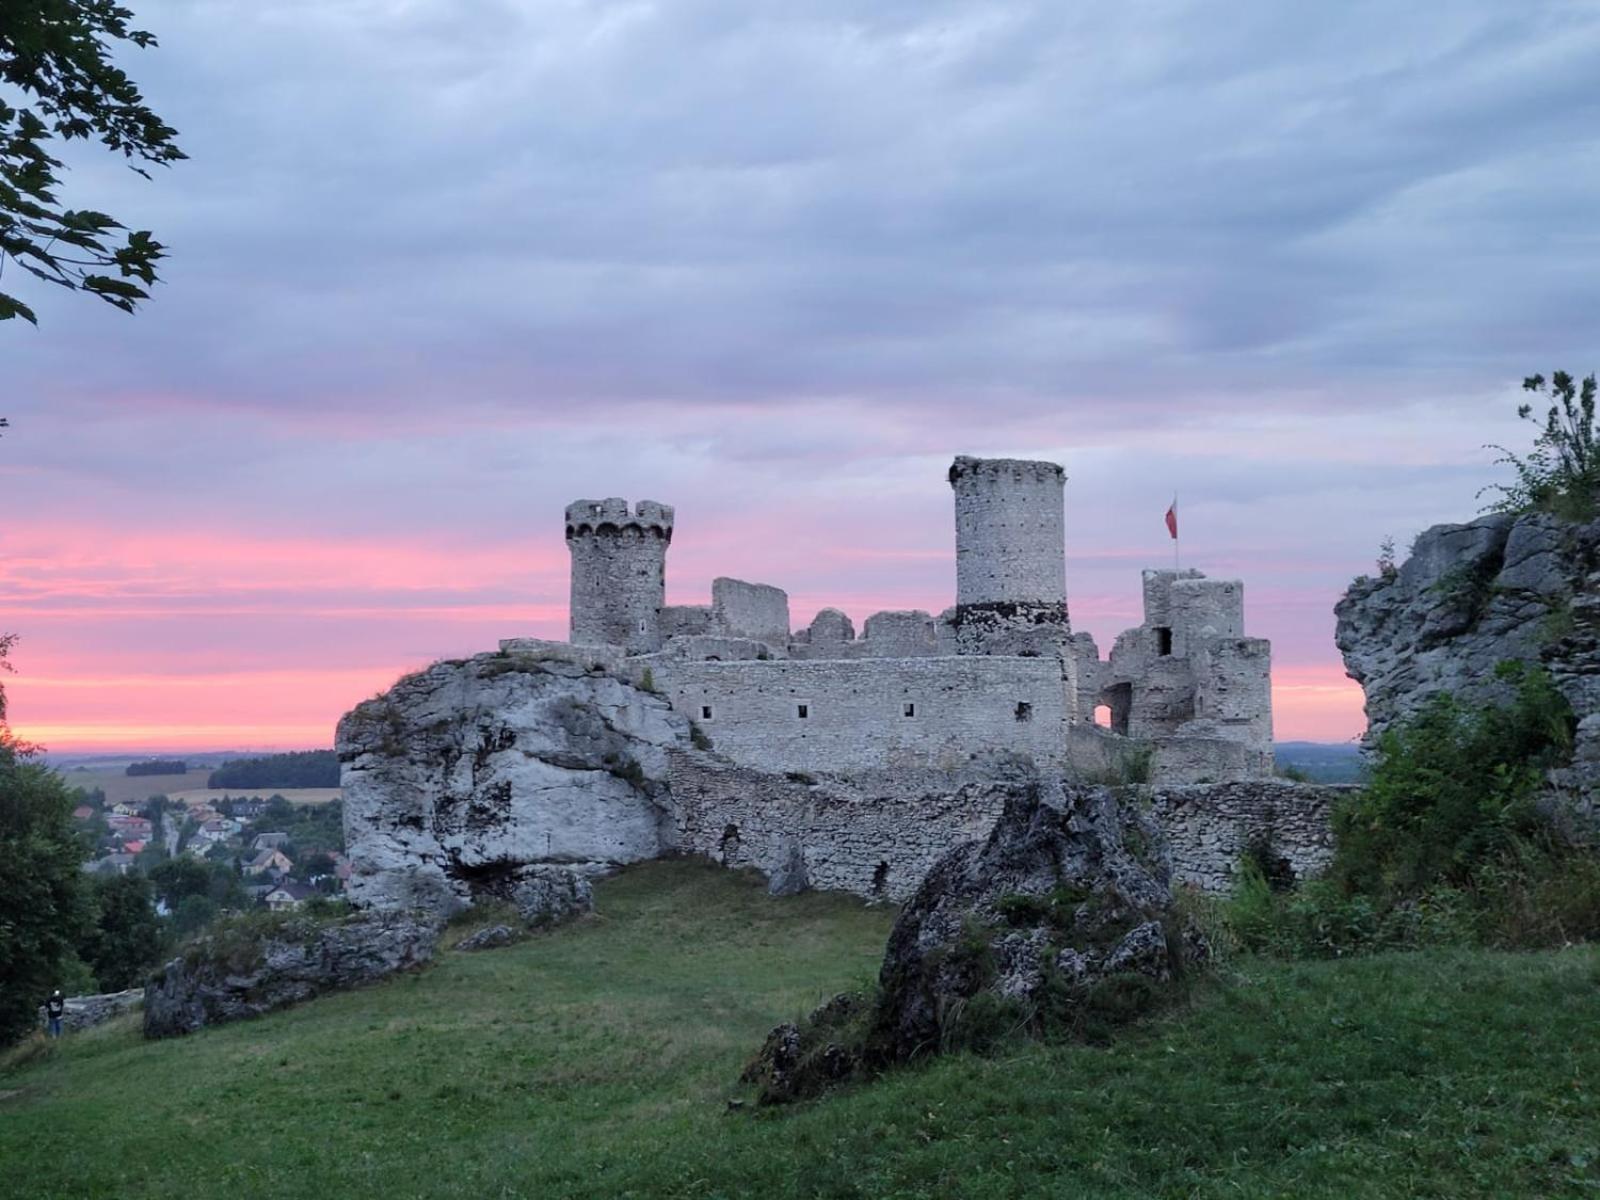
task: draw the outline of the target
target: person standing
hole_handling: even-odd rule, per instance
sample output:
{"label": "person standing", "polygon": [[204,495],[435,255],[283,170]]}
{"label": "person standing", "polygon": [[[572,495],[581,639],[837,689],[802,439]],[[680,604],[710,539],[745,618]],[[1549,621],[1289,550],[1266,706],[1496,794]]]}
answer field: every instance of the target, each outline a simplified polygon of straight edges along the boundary
{"label": "person standing", "polygon": [[60,989],[56,989],[46,1003],[46,1012],[49,1038],[60,1038],[62,1031],[62,1020],[64,1015],[66,1001]]}

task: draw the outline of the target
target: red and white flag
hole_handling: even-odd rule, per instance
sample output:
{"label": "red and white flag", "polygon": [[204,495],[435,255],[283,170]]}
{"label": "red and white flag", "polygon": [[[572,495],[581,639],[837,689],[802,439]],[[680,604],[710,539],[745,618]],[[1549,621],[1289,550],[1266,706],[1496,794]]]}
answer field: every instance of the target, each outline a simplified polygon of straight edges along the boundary
{"label": "red and white flag", "polygon": [[1165,520],[1166,526],[1172,539],[1176,540],[1178,536],[1177,511],[1177,501],[1175,497],[1165,516]]}

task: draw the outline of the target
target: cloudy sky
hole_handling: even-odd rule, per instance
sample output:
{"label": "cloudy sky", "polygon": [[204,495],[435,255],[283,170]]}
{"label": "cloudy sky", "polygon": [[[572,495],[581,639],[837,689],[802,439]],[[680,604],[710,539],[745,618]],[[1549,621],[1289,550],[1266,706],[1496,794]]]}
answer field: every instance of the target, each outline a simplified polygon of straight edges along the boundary
{"label": "cloudy sky", "polygon": [[1139,568],[1171,561],[1161,514],[1180,495],[1186,565],[1245,579],[1250,631],[1274,639],[1278,735],[1339,741],[1361,731],[1360,698],[1332,647],[1332,604],[1385,538],[1472,516],[1496,470],[1484,442],[1525,442],[1514,413],[1516,381],[1537,369],[1593,370],[1600,267],[1600,10],[1592,3],[1044,2],[672,0],[146,0],[133,6],[163,44],[123,58],[192,158],[148,183],[90,152],[76,153],[64,199],[154,230],[172,254],[155,301],[131,319],[90,299],[23,289],[42,325],[0,324],[0,409],[15,426],[0,444],[0,627],[19,631],[12,719],[54,749],[328,745],[336,716],[406,670],[514,635],[565,636],[566,562],[560,510],[577,496],[651,497],[678,506],[668,600],[702,602],[720,573],[786,586],[799,624],[819,607],[943,609],[953,598],[952,510],[943,469],[956,452],[1050,458],[1067,465],[1069,590],[1074,624],[1108,641],[1137,618]]}

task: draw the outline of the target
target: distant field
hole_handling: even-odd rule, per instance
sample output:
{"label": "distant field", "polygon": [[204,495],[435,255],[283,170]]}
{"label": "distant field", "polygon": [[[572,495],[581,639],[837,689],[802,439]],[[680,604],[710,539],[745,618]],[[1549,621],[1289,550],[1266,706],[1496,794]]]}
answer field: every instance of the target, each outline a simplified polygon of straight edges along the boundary
{"label": "distant field", "polygon": [[100,788],[105,794],[108,803],[141,802],[154,795],[165,794],[170,796],[185,789],[204,789],[213,767],[207,766],[194,768],[183,775],[158,775],[129,777],[119,766],[89,769],[79,768],[64,770],[62,774],[68,785],[89,790]]}
{"label": "distant field", "polygon": [[194,768],[185,774],[127,777],[122,767],[89,769],[75,768],[61,772],[69,786],[92,790],[98,787],[105,793],[108,803],[141,802],[154,795],[163,794],[187,804],[200,800],[218,800],[225,796],[241,797],[281,795],[297,806],[323,804],[341,797],[339,788],[315,788],[295,789],[263,788],[207,789],[206,784],[214,766]]}
{"label": "distant field", "polygon": [[341,797],[342,793],[340,788],[258,788],[208,789],[203,787],[168,793],[170,798],[190,806],[199,801],[216,801],[226,796],[237,797],[268,797],[279,794],[295,805],[308,806],[328,803]]}

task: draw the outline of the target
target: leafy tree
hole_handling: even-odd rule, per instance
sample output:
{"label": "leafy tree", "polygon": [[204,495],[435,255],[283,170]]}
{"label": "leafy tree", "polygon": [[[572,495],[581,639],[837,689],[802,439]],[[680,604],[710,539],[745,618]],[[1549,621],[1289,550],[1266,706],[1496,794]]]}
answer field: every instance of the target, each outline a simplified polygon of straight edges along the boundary
{"label": "leafy tree", "polygon": [[172,913],[176,913],[188,897],[203,896],[218,906],[239,907],[247,900],[243,882],[228,861],[201,860],[189,855],[179,855],[152,868],[150,875],[156,894]]}
{"label": "leafy tree", "polygon": [[[1523,390],[1551,400],[1533,449],[1523,458],[1499,446],[1491,446],[1503,455],[1496,462],[1513,467],[1515,482],[1510,485],[1493,484],[1486,491],[1499,492],[1499,499],[1489,506],[1494,511],[1519,512],[1541,509],[1577,519],[1592,517],[1600,491],[1600,427],[1596,423],[1597,381],[1593,373],[1578,383],[1568,372],[1556,371],[1548,382],[1541,374],[1524,379]],[[1539,424],[1531,402],[1518,406],[1518,417]]]}
{"label": "leafy tree", "polygon": [[36,1022],[36,1008],[60,981],[62,968],[69,961],[91,915],[82,867],[82,845],[71,819],[72,797],[61,777],[37,761],[27,747],[18,746],[0,726],[0,1046],[16,1040]]}
{"label": "leafy tree", "polygon": [[191,895],[184,898],[178,906],[173,916],[173,928],[178,938],[186,937],[210,923],[218,914],[220,910],[218,904],[207,895]]}
{"label": "leafy tree", "polygon": [[182,855],[164,861],[150,870],[150,879],[157,897],[174,913],[184,899],[193,895],[207,895],[210,889],[211,871],[207,865],[190,856]]}
{"label": "leafy tree", "polygon": [[120,990],[138,985],[157,959],[161,941],[161,928],[153,906],[153,890],[149,880],[137,874],[100,877],[93,887],[97,917],[78,953],[94,972],[100,987],[106,990]]}
{"label": "leafy tree", "polygon": [[[147,231],[129,231],[105,212],[64,208],[56,194],[64,164],[53,155],[52,140],[95,139],[129,161],[131,168],[148,179],[144,164],[166,166],[185,157],[174,141],[176,132],[147,107],[135,83],[111,61],[114,44],[123,41],[141,49],[156,45],[154,36],[129,24],[134,14],[111,0],[6,0],[0,7],[0,271],[8,260],[40,280],[94,295],[130,313],[157,278],[155,267],[166,251]],[[15,297],[0,290],[0,321],[19,316],[36,324],[34,311]]]}

